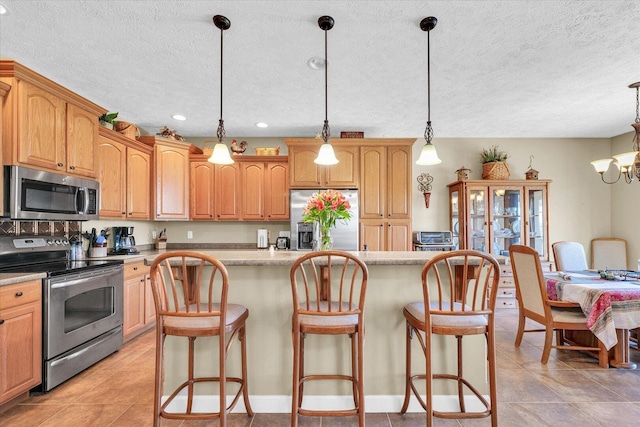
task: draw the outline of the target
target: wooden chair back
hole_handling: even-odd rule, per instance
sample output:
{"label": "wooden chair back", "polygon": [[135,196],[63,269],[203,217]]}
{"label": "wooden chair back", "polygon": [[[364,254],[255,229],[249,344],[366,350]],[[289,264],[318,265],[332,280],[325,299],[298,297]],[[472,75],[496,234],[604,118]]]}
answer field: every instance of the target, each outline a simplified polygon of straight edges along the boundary
{"label": "wooden chair back", "polygon": [[509,250],[517,297],[520,309],[537,316],[537,321],[544,319],[550,315],[549,307],[543,302],[548,299],[541,263],[538,252],[534,249],[523,245],[512,245]]}
{"label": "wooden chair back", "polygon": [[361,318],[364,312],[365,297],[368,278],[368,270],[364,262],[358,257],[347,252],[331,250],[329,251],[313,251],[302,256],[295,261],[290,271],[294,311],[294,319],[301,315],[322,316],[334,316],[357,315]]}
{"label": "wooden chair back", "polygon": [[425,264],[422,270],[422,285],[427,329],[431,321],[430,315],[446,315],[463,316],[486,315],[494,312],[500,276],[500,269],[498,263],[490,254],[472,250],[457,250],[444,252],[434,257]]}
{"label": "wooden chair back", "polygon": [[625,239],[617,238],[596,238],[591,240],[591,265],[593,269],[602,270],[606,269],[621,270],[627,270],[627,242]]}
{"label": "wooden chair back", "polygon": [[588,266],[585,253],[584,248],[579,242],[561,241],[552,244],[552,248],[557,271],[578,271],[587,270]]}
{"label": "wooden chair back", "polygon": [[[221,333],[225,325],[229,279],[228,273],[223,263],[215,258],[199,252],[191,251],[172,251],[161,254],[155,258],[150,268],[151,284],[157,315],[161,317],[196,318],[218,318],[215,322],[207,321],[206,325],[215,325]],[[197,323],[191,324],[197,327]]]}

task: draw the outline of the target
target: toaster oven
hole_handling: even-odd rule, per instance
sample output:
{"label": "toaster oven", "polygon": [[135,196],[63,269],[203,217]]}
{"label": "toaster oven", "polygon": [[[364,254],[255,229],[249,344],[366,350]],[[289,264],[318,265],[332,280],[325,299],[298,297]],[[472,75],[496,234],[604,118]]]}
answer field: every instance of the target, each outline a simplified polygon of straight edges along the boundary
{"label": "toaster oven", "polygon": [[451,231],[417,231],[413,233],[413,240],[414,250],[419,251],[442,250],[451,250],[455,249],[452,233]]}

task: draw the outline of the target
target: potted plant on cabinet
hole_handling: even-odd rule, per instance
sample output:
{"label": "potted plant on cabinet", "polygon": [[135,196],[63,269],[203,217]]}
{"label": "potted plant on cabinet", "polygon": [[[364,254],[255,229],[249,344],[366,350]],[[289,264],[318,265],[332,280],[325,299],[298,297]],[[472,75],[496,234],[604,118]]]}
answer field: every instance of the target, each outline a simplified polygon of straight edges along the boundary
{"label": "potted plant on cabinet", "polygon": [[114,121],[117,117],[118,116],[118,112],[114,112],[116,113],[106,113],[102,115],[99,117],[99,121],[101,126],[106,127],[112,130],[114,129]]}
{"label": "potted plant on cabinet", "polygon": [[488,149],[484,149],[481,153],[481,158],[483,166],[482,177],[483,179],[496,180],[504,180],[509,179],[510,171],[507,162],[508,155],[505,151],[500,151],[497,145],[495,145]]}

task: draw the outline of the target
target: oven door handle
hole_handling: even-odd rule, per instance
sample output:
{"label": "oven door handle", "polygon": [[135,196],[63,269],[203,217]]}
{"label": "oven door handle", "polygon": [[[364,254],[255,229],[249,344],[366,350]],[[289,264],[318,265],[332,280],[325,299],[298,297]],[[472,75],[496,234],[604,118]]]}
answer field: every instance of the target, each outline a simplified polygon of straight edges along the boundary
{"label": "oven door handle", "polygon": [[89,200],[87,188],[83,187],[76,187],[76,214],[83,214],[88,211],[89,205]]}
{"label": "oven door handle", "polygon": [[101,341],[111,336],[121,333],[121,328],[118,328],[112,331],[105,334],[104,335],[102,340],[94,343],[80,350],[69,355],[56,360],[51,363],[51,367],[68,362],[90,351],[95,347],[101,344]]}

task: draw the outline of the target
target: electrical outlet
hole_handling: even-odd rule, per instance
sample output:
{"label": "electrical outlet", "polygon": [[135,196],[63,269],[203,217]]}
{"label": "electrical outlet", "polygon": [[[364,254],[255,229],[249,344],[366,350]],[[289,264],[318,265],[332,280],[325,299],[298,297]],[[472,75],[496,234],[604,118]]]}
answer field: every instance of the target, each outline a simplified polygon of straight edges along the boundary
{"label": "electrical outlet", "polygon": [[157,233],[154,229],[152,232],[152,238],[154,241],[157,237]]}
{"label": "electrical outlet", "polygon": [[188,239],[192,239],[193,237],[193,233],[190,229],[188,232],[187,230],[187,237]]}

